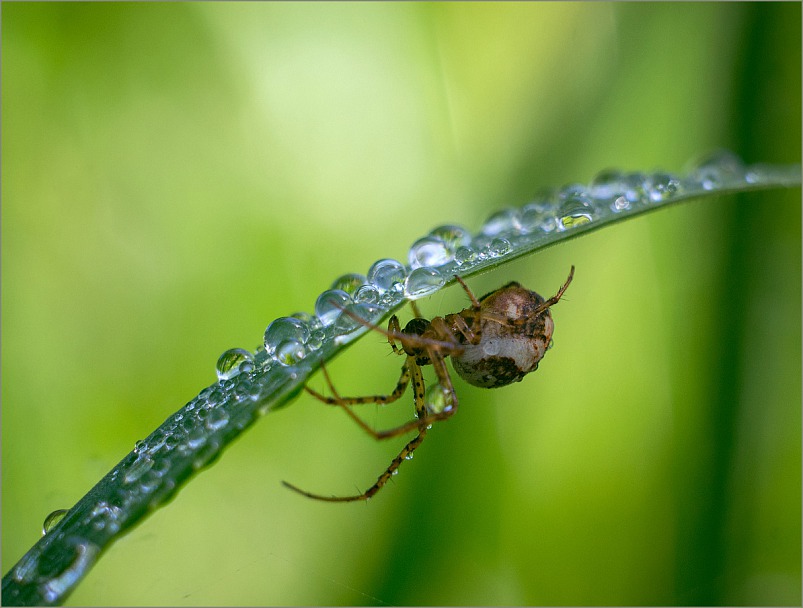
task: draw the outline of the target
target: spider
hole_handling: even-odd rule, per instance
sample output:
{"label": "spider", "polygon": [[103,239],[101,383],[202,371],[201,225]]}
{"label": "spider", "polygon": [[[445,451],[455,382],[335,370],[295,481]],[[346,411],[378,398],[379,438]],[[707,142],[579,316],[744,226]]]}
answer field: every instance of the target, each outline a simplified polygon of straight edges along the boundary
{"label": "spider", "polygon": [[[308,492],[284,481],[286,487],[309,498],[333,502],[366,501],[379,491],[421,444],[433,423],[450,418],[458,409],[458,399],[445,361],[446,357],[452,357],[452,366],[463,379],[473,385],[485,388],[495,388],[519,381],[527,374],[535,370],[550,344],[554,328],[549,308],[559,302],[572,280],[575,269],[572,265],[567,279],[555,295],[547,299],[513,281],[478,299],[459,276],[455,276],[471,301],[471,306],[459,312],[428,320],[421,317],[413,302],[414,317],[402,330],[396,315],[390,318],[387,330],[371,324],[348,311],[344,311],[358,322],[386,336],[394,353],[406,356],[397,385],[389,395],[342,397],[338,394],[324,366],[320,369],[333,396],[327,397],[305,385],[305,390],[317,399],[327,404],[341,407],[357,424],[376,440],[388,439],[415,431],[417,435],[406,444],[372,486],[360,494],[345,496],[326,496]],[[386,404],[399,400],[411,382],[414,394],[415,419],[392,429],[377,431],[370,427],[348,406],[367,403]],[[425,365],[433,365],[437,383],[426,390],[421,369]]]}

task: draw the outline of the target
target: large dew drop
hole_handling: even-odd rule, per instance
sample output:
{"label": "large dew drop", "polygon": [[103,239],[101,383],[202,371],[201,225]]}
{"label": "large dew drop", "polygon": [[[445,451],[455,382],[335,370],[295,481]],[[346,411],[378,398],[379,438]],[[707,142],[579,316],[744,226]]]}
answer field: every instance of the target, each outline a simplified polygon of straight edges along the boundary
{"label": "large dew drop", "polygon": [[439,266],[445,264],[453,259],[453,252],[449,250],[446,243],[438,237],[429,235],[417,240],[410,249],[408,256],[410,267],[414,269],[427,266]]}
{"label": "large dew drop", "polygon": [[367,277],[368,281],[375,286],[380,293],[388,291],[402,291],[407,272],[404,266],[396,260],[392,259],[381,259],[374,263],[369,270]]}
{"label": "large dew drop", "polygon": [[304,344],[310,336],[309,328],[301,320],[291,317],[282,317],[272,322],[266,329],[264,337],[264,342],[267,353],[273,355],[277,347],[284,342],[289,340]]}
{"label": "large dew drop", "polygon": [[331,289],[323,292],[317,299],[315,305],[315,313],[324,327],[333,324],[342,313],[342,312],[352,301],[351,297],[345,291],[338,289]]}
{"label": "large dew drop", "polygon": [[367,283],[367,279],[366,276],[356,273],[350,273],[341,276],[334,281],[331,286],[331,290],[340,290],[353,297],[359,288]]}
{"label": "large dew drop", "polygon": [[42,532],[43,536],[50,532],[66,515],[70,509],[59,509],[50,513],[45,519],[43,523]]}
{"label": "large dew drop", "polygon": [[420,267],[412,271],[405,281],[405,287],[404,292],[406,297],[410,299],[418,299],[434,293],[444,285],[445,279],[438,270],[427,267]]}
{"label": "large dew drop", "polygon": [[219,358],[216,365],[216,372],[219,380],[227,380],[241,373],[241,364],[248,363],[252,362],[253,358],[250,352],[244,349],[238,348],[234,348],[226,351]]}

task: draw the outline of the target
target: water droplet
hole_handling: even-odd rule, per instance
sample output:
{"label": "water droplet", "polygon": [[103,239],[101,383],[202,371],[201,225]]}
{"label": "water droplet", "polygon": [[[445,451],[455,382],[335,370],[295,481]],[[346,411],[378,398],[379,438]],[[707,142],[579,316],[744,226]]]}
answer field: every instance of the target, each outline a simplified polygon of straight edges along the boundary
{"label": "water droplet", "polygon": [[613,199],[610,206],[611,210],[615,212],[619,212],[627,210],[632,206],[630,202],[625,195],[620,195]]}
{"label": "water droplet", "polygon": [[409,453],[403,458],[408,461],[409,461],[413,459],[414,453]]}
{"label": "water droplet", "polygon": [[398,261],[391,259],[383,259],[374,263],[368,271],[367,279],[382,293],[388,291],[392,291],[399,292],[403,287],[403,283],[406,276],[406,271],[403,265]]}
{"label": "water droplet", "polygon": [[511,244],[506,238],[495,238],[484,247],[484,252],[490,257],[500,257],[511,251]]}
{"label": "water droplet", "polygon": [[370,285],[364,285],[358,289],[354,296],[354,301],[357,303],[362,303],[375,304],[379,301],[380,293],[374,285],[368,284]]}
{"label": "water droplet", "polygon": [[671,198],[679,193],[680,187],[680,181],[673,175],[666,173],[655,173],[650,177],[648,195],[651,201],[658,202]]}
{"label": "water droplet", "polygon": [[453,253],[449,251],[447,245],[441,238],[433,236],[426,236],[417,240],[411,247],[408,254],[408,258],[411,268],[415,269],[428,266],[440,266],[449,262],[453,257]]}
{"label": "water droplet", "polygon": [[351,304],[347,309],[348,313],[344,312],[338,319],[334,325],[334,331],[335,335],[341,336],[352,332],[357,329],[373,322],[373,320],[381,310],[379,307],[367,303]]}
{"label": "water droplet", "polygon": [[214,459],[220,455],[220,444],[216,441],[211,441],[197,452],[193,461],[193,467],[197,470],[209,465]]}
{"label": "water droplet", "polygon": [[38,569],[38,563],[39,555],[38,551],[35,547],[27,552],[14,568],[13,573],[13,577],[17,582],[26,584],[32,582],[36,577]]}
{"label": "water droplet", "polygon": [[592,180],[588,189],[590,195],[596,199],[608,199],[624,194],[623,173],[616,169],[606,169],[597,174]]}
{"label": "water droplet", "polygon": [[367,278],[363,275],[355,273],[350,273],[341,276],[334,281],[331,286],[331,290],[339,290],[343,291],[350,296],[354,296],[358,289],[367,283]]}
{"label": "water droplet", "polygon": [[109,529],[113,534],[118,530],[120,526],[119,519],[122,511],[119,507],[110,505],[105,501],[99,501],[93,508],[90,514],[90,521],[93,527],[98,530]]}
{"label": "water droplet", "polygon": [[458,249],[455,254],[455,262],[460,266],[473,264],[477,260],[478,256],[477,252],[471,247],[464,246],[459,248]]}
{"label": "water droplet", "polygon": [[205,424],[206,428],[212,431],[218,430],[226,426],[229,420],[229,414],[224,408],[213,408],[208,414],[205,420]]}
{"label": "water droplet", "polygon": [[70,565],[57,575],[48,579],[39,587],[45,601],[50,604],[56,604],[69,591],[74,588],[75,584],[82,578],[95,561],[100,550],[96,544],[83,541],[74,541],[75,556]]}
{"label": "water droplet", "polygon": [[445,280],[439,271],[433,268],[421,267],[413,270],[407,278],[405,282],[405,295],[411,299],[417,299],[432,294],[445,284]]}
{"label": "water droplet", "polygon": [[253,359],[254,365],[261,368],[268,364],[270,360],[270,356],[265,349],[264,343],[257,348]]}
{"label": "water droplet", "polygon": [[396,476],[399,472],[399,469],[395,469],[391,474],[392,476]]}
{"label": "water droplet", "polygon": [[585,224],[593,220],[593,208],[591,202],[587,197],[578,195],[573,195],[568,197],[561,207],[559,213],[558,228],[563,231]]}
{"label": "water droplet", "polygon": [[219,358],[216,365],[216,372],[219,380],[224,380],[232,378],[242,371],[240,367],[242,363],[251,362],[253,358],[250,352],[241,348],[233,348],[224,352]]}
{"label": "water droplet", "polygon": [[520,217],[522,228],[522,232],[529,233],[537,231],[550,232],[554,231],[556,227],[556,219],[554,216],[554,206],[551,204],[534,202],[526,205],[521,209]]}
{"label": "water droplet", "polygon": [[290,340],[303,343],[309,338],[309,328],[302,322],[296,318],[288,317],[282,317],[270,323],[265,332],[264,341],[266,351],[272,356],[278,345],[286,341]]}
{"label": "water droplet", "polygon": [[425,393],[425,408],[428,414],[439,414],[445,411],[451,410],[453,406],[453,398],[452,394],[449,390],[445,389],[439,384],[431,384],[427,389]]}
{"label": "water droplet", "polygon": [[278,345],[274,354],[275,359],[281,364],[287,366],[294,365],[303,359],[306,354],[304,346],[300,343],[294,340],[286,340]]}
{"label": "water droplet", "polygon": [[521,230],[521,224],[519,214],[519,210],[514,208],[507,208],[492,214],[484,223],[481,229],[481,233],[486,236],[491,237],[499,235],[516,233]]}
{"label": "water droplet", "polygon": [[745,178],[745,168],[741,159],[730,151],[719,150],[701,159],[690,172],[691,179],[697,182],[702,189],[711,190],[724,187],[730,184],[738,184],[743,182]]}
{"label": "water droplet", "polygon": [[308,351],[313,351],[317,350],[322,346],[326,336],[326,332],[322,329],[318,329],[311,332],[308,340],[305,346]]}
{"label": "water droplet", "polygon": [[140,454],[135,461],[133,461],[126,471],[124,478],[124,483],[128,484],[138,480],[153,466],[153,460],[148,454]]}
{"label": "water droplet", "polygon": [[207,441],[207,437],[205,432],[203,428],[199,427],[193,427],[189,432],[187,436],[187,445],[190,449],[194,450],[203,445]]}
{"label": "water droplet", "polygon": [[441,239],[446,245],[447,251],[453,254],[461,247],[465,247],[471,245],[471,234],[464,228],[457,225],[445,225],[434,228],[429,235]]}
{"label": "water droplet", "polygon": [[58,509],[50,513],[45,519],[43,523],[42,532],[43,536],[50,532],[66,515],[70,509]]}
{"label": "water droplet", "polygon": [[311,332],[322,327],[321,323],[317,316],[304,312],[296,312],[291,315],[291,318],[297,319],[307,326],[308,330]]}
{"label": "water droplet", "polygon": [[160,449],[164,445],[166,437],[161,430],[157,430],[142,443],[140,452],[146,452],[150,455],[152,455]]}
{"label": "water droplet", "polygon": [[345,291],[337,289],[323,291],[317,299],[315,305],[315,313],[324,327],[332,325],[341,314],[344,308],[352,302],[351,298]]}

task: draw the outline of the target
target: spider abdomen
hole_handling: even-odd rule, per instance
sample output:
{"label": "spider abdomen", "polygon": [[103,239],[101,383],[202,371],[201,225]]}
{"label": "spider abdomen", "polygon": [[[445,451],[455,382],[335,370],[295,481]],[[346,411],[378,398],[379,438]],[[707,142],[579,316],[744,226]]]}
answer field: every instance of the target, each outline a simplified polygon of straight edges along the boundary
{"label": "spider abdomen", "polygon": [[553,334],[554,326],[549,310],[538,310],[546,302],[540,295],[513,282],[483,297],[480,301],[479,317],[481,336],[477,344],[465,343],[463,352],[452,355],[453,368],[462,378],[473,385],[485,388],[501,387],[520,380],[527,374],[535,370],[545,354]]}

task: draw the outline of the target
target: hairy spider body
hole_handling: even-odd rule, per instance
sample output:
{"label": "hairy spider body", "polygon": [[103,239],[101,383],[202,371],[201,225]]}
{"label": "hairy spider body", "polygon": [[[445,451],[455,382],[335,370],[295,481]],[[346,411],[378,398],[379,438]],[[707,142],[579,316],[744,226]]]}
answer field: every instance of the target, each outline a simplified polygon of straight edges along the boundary
{"label": "hairy spider body", "polygon": [[[445,361],[451,355],[453,367],[464,380],[478,387],[495,388],[519,381],[527,374],[535,370],[550,344],[555,326],[548,309],[558,302],[572,281],[574,270],[572,265],[568,278],[556,294],[547,300],[516,282],[509,283],[478,300],[460,277],[456,277],[473,304],[459,312],[428,320],[417,315],[401,329],[396,314],[390,318],[387,331],[369,323],[347,310],[342,311],[358,322],[387,336],[394,353],[406,355],[399,380],[392,394],[357,397],[342,397],[337,393],[325,368],[321,370],[333,396],[327,397],[305,386],[306,391],[327,404],[341,407],[358,425],[377,440],[399,436],[413,431],[417,433],[370,488],[361,494],[343,497],[319,495],[305,491],[285,481],[285,486],[307,497],[325,501],[346,502],[368,499],[382,488],[421,443],[433,423],[450,417],[457,411],[458,401]],[[413,387],[416,418],[398,427],[383,431],[375,431],[351,410],[351,405],[370,403],[388,404],[399,399],[411,382]],[[428,392],[425,388],[422,370],[423,365],[432,365],[437,379],[437,386]]]}

